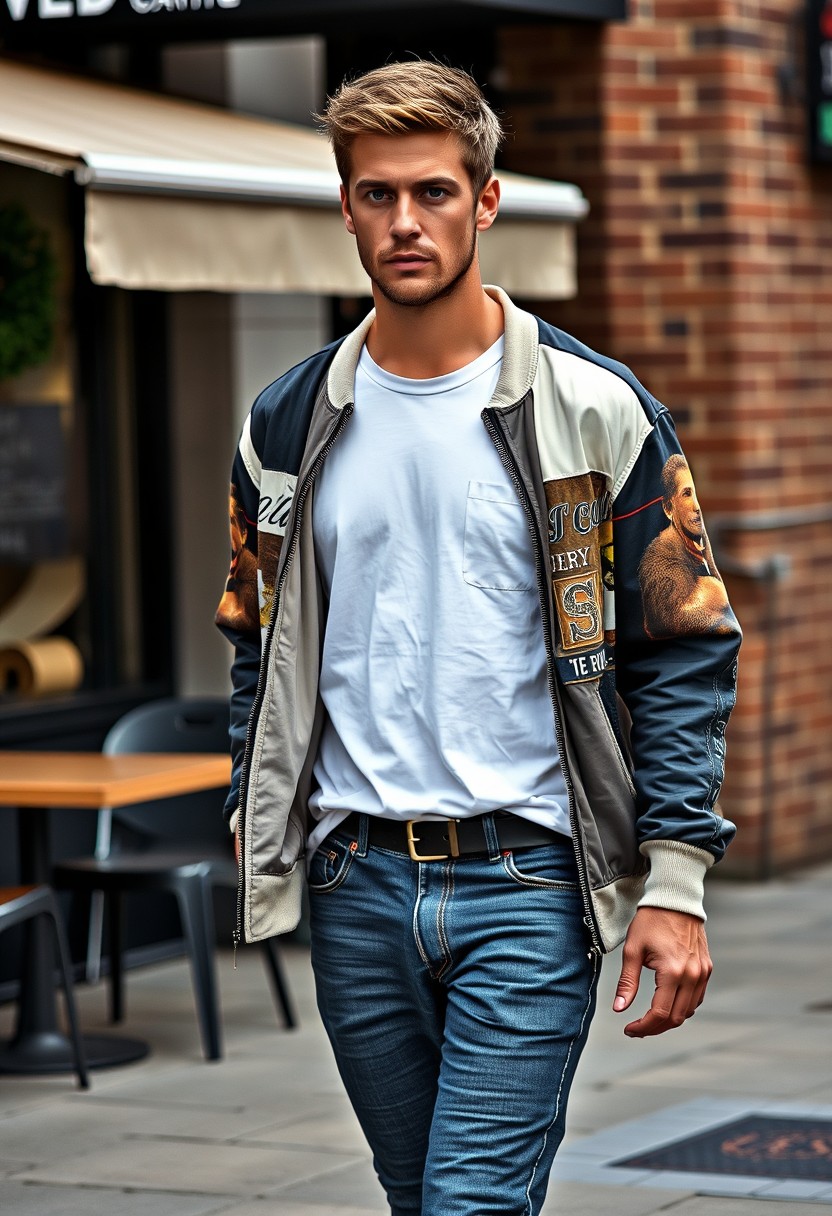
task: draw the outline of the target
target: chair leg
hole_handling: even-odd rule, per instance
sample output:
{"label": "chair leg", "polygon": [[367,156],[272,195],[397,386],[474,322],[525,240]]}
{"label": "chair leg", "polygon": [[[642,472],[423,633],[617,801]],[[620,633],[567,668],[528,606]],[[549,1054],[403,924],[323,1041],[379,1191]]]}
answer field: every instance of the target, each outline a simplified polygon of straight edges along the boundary
{"label": "chair leg", "polygon": [[104,893],[100,891],[92,891],[90,898],[90,905],[85,973],[86,981],[92,985],[100,980],[103,926]]}
{"label": "chair leg", "polygon": [[69,950],[56,900],[53,895],[50,899],[50,908],[49,915],[52,920],[54,928],[58,959],[60,966],[71,1038],[74,1052],[76,1069],[80,1088],[89,1089],[89,1080],[85,1052],[80,1032],[75,999]]}
{"label": "chair leg", "polygon": [[193,985],[204,1055],[209,1061],[222,1058],[222,1049],[216,977],[214,961],[215,937],[211,883],[207,872],[198,876],[179,880],[175,886],[190,957]]}
{"label": "chair leg", "polygon": [[262,943],[262,951],[265,966],[271,982],[275,997],[281,1006],[284,1022],[287,1029],[294,1029],[297,1025],[297,1020],[291,1000],[278,944],[277,938],[267,938]]}
{"label": "chair leg", "polygon": [[109,891],[107,895],[110,965],[110,1019],[112,1023],[120,1023],[124,1016],[124,983],[123,950],[124,896],[120,891]]}

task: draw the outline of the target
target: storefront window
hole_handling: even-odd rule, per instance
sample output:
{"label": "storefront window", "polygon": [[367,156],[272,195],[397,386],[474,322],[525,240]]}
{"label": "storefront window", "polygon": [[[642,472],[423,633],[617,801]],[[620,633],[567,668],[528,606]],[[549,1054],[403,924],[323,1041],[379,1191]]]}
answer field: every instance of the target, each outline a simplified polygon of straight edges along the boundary
{"label": "storefront window", "polygon": [[[144,341],[155,328],[164,333],[164,315],[155,319],[149,296],[135,300],[122,290],[93,287],[85,272],[80,235],[83,207],[70,180],[5,163],[0,167],[0,268],[4,299],[0,309],[0,716],[21,705],[40,706],[115,689],[140,688],[164,671],[166,613],[166,538],[151,535],[166,516],[164,420],[154,436],[141,412],[143,394],[153,399],[150,415],[165,405],[148,376],[164,381],[164,342]],[[156,620],[148,626],[146,567],[154,567],[158,580]]]}

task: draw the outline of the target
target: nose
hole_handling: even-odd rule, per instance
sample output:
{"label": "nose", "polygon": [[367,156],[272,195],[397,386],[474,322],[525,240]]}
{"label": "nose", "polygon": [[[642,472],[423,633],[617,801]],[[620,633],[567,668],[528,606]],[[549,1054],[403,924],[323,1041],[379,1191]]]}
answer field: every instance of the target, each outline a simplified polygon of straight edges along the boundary
{"label": "nose", "polygon": [[398,198],[391,219],[391,235],[398,240],[404,240],[419,235],[421,230],[412,198],[407,193],[402,193]]}

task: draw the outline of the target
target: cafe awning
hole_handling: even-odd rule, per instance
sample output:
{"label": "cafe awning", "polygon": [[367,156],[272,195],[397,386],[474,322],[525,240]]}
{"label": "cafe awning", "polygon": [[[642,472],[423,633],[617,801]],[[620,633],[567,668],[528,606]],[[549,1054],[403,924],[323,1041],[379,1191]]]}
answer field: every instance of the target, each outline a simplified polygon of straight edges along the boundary
{"label": "cafe awning", "polygon": [[[339,212],[337,175],[327,141],[311,130],[116,85],[7,62],[0,64],[0,158],[47,172],[72,175],[85,189],[85,242],[88,267],[94,282],[135,289],[296,292],[342,295],[367,295],[368,283]],[[565,298],[575,293],[574,224],[588,209],[577,186],[500,172],[503,195],[500,218],[480,242],[484,277],[525,298]]]}

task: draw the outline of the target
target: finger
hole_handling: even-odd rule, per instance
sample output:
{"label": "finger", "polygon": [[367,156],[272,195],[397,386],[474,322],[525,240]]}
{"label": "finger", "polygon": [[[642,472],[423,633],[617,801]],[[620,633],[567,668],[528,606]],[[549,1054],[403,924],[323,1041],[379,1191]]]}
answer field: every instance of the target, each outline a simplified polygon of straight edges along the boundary
{"label": "finger", "polygon": [[615,1012],[621,1012],[629,1008],[638,993],[642,968],[642,955],[636,951],[628,951],[625,945],[621,970],[612,1007]]}
{"label": "finger", "polygon": [[657,977],[657,983],[649,1010],[639,1019],[625,1026],[624,1033],[630,1037],[644,1037],[661,1033],[666,1028],[676,996],[677,986],[674,981],[666,979],[662,980]]}
{"label": "finger", "polygon": [[663,978],[658,981],[655,994],[649,1011],[643,1018],[625,1027],[625,1033],[630,1037],[644,1037],[660,1034],[680,1026],[695,1012],[703,997],[710,971],[693,960],[680,976]]}
{"label": "finger", "polygon": [[713,966],[709,954],[705,958],[702,962],[702,971],[699,979],[695,987],[692,1010],[691,1013],[702,1004],[709,981],[713,970]]}

